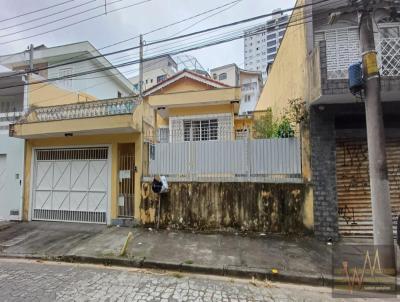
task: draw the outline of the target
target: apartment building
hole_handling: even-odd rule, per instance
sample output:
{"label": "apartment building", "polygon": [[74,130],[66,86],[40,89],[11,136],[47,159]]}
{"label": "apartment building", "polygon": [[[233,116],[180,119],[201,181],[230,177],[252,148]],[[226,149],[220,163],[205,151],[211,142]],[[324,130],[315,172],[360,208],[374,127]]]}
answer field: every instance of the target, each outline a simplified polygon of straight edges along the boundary
{"label": "apartment building", "polygon": [[279,47],[286,30],[287,25],[289,20],[289,16],[283,13],[279,9],[274,11],[276,14],[264,24],[256,26],[246,31],[245,30],[244,47],[244,68],[247,70],[258,71],[262,71],[262,76],[265,82],[267,75],[267,71],[268,65],[273,63]]}

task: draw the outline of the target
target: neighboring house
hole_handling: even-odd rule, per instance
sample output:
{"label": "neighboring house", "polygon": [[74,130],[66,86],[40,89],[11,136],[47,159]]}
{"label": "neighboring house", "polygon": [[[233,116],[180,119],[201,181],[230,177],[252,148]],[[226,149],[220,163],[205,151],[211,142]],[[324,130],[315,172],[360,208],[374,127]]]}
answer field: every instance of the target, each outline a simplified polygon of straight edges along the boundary
{"label": "neighboring house", "polygon": [[[175,61],[171,56],[167,55],[164,57],[155,59],[143,62],[143,91],[147,90],[177,73],[178,69],[177,63]],[[129,79],[133,85],[134,92],[138,94],[140,89],[139,84],[139,75],[136,76]]]}
{"label": "neighboring house", "polygon": [[[88,101],[80,99],[78,93],[70,94],[70,101],[63,101],[59,104],[54,103],[49,107],[33,101],[34,108],[23,118],[10,126],[10,136],[25,140],[23,220],[38,220],[99,223],[121,223],[122,219],[137,219],[138,212],[135,207],[140,203],[140,185],[142,166],[142,132],[151,126],[153,119],[153,111],[145,104],[132,97],[126,97],[103,100]],[[51,94],[50,86],[45,86],[42,93]]]}
{"label": "neighboring house", "polygon": [[259,25],[245,31],[244,46],[244,68],[248,70],[258,71],[262,72],[262,76],[265,82],[267,75],[267,69],[268,65],[273,63],[278,49],[286,30],[289,19],[288,15],[281,13],[280,9],[273,11],[278,14],[275,15],[263,25]]}
{"label": "neighboring house", "polygon": [[[132,95],[132,90],[131,83],[117,70],[112,68],[112,64],[90,43],[88,41],[52,47],[47,47],[43,45],[33,48],[33,65],[34,69],[44,69],[37,72],[43,79],[51,79],[53,78],[66,77],[55,82],[55,84],[61,88],[74,92],[80,93],[81,92],[89,94],[99,99],[103,99],[114,98]],[[0,56],[0,61],[2,65],[14,71],[29,71],[29,51]],[[101,68],[106,68],[107,70],[89,74],[85,74],[68,78],[70,76]],[[68,64],[67,63],[81,60],[86,58],[94,58],[90,60]],[[57,67],[55,65],[63,65]]]}
{"label": "neighboring house", "polygon": [[[309,22],[290,26],[285,35],[257,105],[257,110],[272,109],[274,118],[279,118],[288,107],[288,100],[299,98],[306,102],[309,113],[309,124],[303,124],[303,176],[313,190],[307,193],[311,201],[313,195],[314,223],[314,231],[317,237],[322,239],[335,238],[342,236],[372,236],[372,213],[371,209],[366,134],[365,107],[363,101],[351,94],[348,88],[348,66],[361,60],[358,37],[358,18],[356,13],[338,16],[333,24],[329,23],[330,13],[339,7],[348,5],[348,1],[343,0],[332,4],[319,4],[296,10],[296,17],[292,16],[290,22],[295,22],[304,16],[309,16]],[[382,102],[385,126],[386,146],[393,218],[393,224],[400,213],[400,178],[400,79],[398,50],[400,49],[400,22],[382,11],[375,17],[374,31],[376,48],[378,53],[382,86]],[[298,0],[296,5],[311,4],[312,0]]]}
{"label": "neighboring house", "polygon": [[230,64],[224,66],[218,67],[210,70],[213,79],[230,86],[235,87],[241,87],[241,99],[239,113],[241,115],[246,115],[252,112],[255,108],[259,98],[262,88],[262,77],[261,72],[240,69],[236,64]]}
{"label": "neighboring house", "polygon": [[173,142],[223,140],[229,140],[234,138],[234,123],[235,115],[238,111],[240,96],[240,89],[203,76],[191,71],[185,70],[162,82],[145,92],[151,106],[157,110],[157,119],[156,124],[159,142]]}
{"label": "neighboring house", "polygon": [[[24,156],[24,141],[9,137],[9,124],[14,122],[24,114],[24,108],[27,108],[27,87],[23,86],[26,82],[26,77],[23,75],[16,75],[15,72],[4,72],[0,74],[0,88],[0,220],[20,220],[21,218],[23,184],[24,166],[23,168]],[[17,86],[12,88],[3,88],[9,86]]]}

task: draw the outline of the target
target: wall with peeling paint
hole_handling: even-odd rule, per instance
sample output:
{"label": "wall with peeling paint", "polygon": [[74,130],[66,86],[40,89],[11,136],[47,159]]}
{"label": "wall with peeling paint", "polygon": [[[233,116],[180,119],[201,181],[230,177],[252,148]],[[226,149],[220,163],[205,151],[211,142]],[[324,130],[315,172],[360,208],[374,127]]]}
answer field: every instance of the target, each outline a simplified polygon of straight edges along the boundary
{"label": "wall with peeling paint", "polygon": [[[304,184],[275,184],[253,183],[201,183],[181,182],[169,184],[170,192],[161,196],[160,205],[160,226],[176,229],[207,230],[236,230],[272,233],[301,234],[307,232],[307,228],[304,223],[305,208],[304,203]],[[151,192],[151,184],[144,182],[142,186],[142,198],[139,215],[141,223],[151,225],[157,223],[158,203],[158,196]]]}

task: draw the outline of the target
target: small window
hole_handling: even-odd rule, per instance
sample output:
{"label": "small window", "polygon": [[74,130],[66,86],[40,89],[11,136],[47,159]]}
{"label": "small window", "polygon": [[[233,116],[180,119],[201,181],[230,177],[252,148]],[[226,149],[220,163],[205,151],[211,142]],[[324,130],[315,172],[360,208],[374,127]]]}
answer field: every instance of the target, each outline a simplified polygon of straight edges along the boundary
{"label": "small window", "polygon": [[167,75],[166,74],[162,74],[164,75],[157,76],[157,83],[159,83],[167,79]]}
{"label": "small window", "polygon": [[220,81],[228,79],[227,78],[227,73],[222,73],[219,75],[219,79]]}
{"label": "small window", "polygon": [[[213,74],[213,79],[216,80],[218,79],[218,77],[216,73]],[[246,50],[246,52],[247,52],[247,51]]]}
{"label": "small window", "polygon": [[117,93],[117,97],[120,98],[122,97],[122,94],[119,90]]}
{"label": "small window", "polygon": [[276,41],[274,40],[272,41],[271,41],[267,43],[267,47],[276,46]]}
{"label": "small window", "polygon": [[150,79],[150,83],[153,83],[153,79]]}

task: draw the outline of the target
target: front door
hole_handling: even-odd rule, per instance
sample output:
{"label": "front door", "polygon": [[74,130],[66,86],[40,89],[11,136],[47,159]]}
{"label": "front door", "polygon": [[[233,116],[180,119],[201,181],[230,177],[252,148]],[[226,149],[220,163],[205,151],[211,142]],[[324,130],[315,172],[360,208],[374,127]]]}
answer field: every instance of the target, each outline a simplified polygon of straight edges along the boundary
{"label": "front door", "polygon": [[135,156],[134,158],[135,147],[133,143],[127,143],[125,144],[119,144],[119,185],[118,208],[120,217],[134,217],[134,193],[135,171]]}

